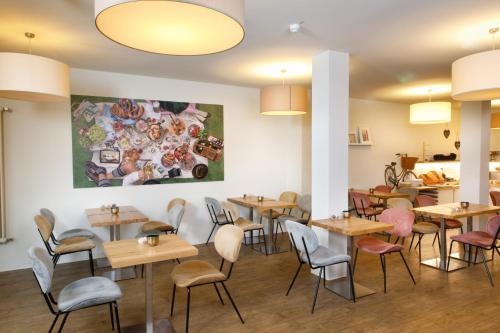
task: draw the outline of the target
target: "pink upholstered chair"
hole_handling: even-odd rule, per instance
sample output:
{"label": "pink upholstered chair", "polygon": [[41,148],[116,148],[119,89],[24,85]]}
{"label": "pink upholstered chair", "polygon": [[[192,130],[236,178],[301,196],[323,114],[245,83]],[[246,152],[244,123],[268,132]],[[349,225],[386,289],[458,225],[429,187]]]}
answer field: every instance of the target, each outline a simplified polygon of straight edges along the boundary
{"label": "pink upholstered chair", "polygon": [[[493,204],[494,205],[496,206],[500,206],[500,191],[491,191],[490,193],[490,197]],[[498,212],[497,213],[498,215]]]}
{"label": "pink upholstered chair", "polygon": [[[355,270],[358,252],[360,250],[368,253],[377,254],[380,256],[381,263],[384,277],[384,294],[387,289],[386,269],[387,267],[385,255],[398,251],[414,284],[416,284],[413,276],[402,253],[404,247],[401,244],[386,242],[378,238],[371,236],[366,236],[357,240],[356,245],[357,249],[355,255],[353,272]],[[391,208],[385,210],[380,216],[380,222],[390,224],[395,227],[390,231],[391,235],[402,238],[402,244],[404,244],[405,238],[411,235],[415,216],[413,212],[402,208]]]}
{"label": "pink upholstered chair", "polygon": [[356,212],[359,217],[365,217],[368,219],[375,218],[382,213],[383,209],[376,207],[374,207],[367,194],[353,191],[351,195],[354,206]]}
{"label": "pink upholstered chair", "polygon": [[[437,205],[437,200],[430,196],[426,195],[417,195],[415,198],[415,207],[421,207]],[[463,224],[459,220],[453,219],[445,219],[445,227],[447,230],[452,229],[460,229],[460,232],[463,233],[463,228],[462,230]],[[422,216],[423,220],[424,221],[432,223],[440,227],[440,219],[437,219],[426,216]],[[439,233],[436,233],[432,244],[433,246],[437,238],[439,242]]]}
{"label": "pink upholstered chair", "polygon": [[452,242],[451,243],[448,258],[447,267],[449,267],[453,245],[454,241],[469,246],[469,251],[468,264],[470,267],[472,251],[472,247],[476,247],[479,251],[481,255],[484,267],[487,273],[491,286],[494,286],[493,280],[485,259],[484,250],[493,250],[493,255],[496,250],[500,256],[498,241],[500,238],[500,214],[491,218],[488,222],[486,232],[482,231],[473,231],[451,237]]}
{"label": "pink upholstered chair", "polygon": [[[391,186],[383,185],[377,185],[376,187],[375,185],[374,191],[388,193],[392,192],[392,188]],[[378,199],[377,204],[373,205],[376,207],[384,207],[381,199]]]}

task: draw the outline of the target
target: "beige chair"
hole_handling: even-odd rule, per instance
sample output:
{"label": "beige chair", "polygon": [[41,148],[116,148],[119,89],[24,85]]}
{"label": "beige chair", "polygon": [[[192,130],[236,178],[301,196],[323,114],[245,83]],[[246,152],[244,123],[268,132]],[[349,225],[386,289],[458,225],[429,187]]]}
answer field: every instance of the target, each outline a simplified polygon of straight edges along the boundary
{"label": "beige chair", "polygon": [[41,215],[35,215],[34,220],[48,253],[52,258],[54,266],[56,265],[60,257],[60,256],[68,254],[87,251],[89,258],[91,273],[94,277],[94,270],[92,250],[96,246],[93,240],[82,237],[75,237],[66,239],[52,246],[50,242],[53,235],[53,224],[50,223],[47,218]]}
{"label": "beige chair", "polygon": [[[296,192],[287,191],[282,193],[281,193],[279,197],[279,201],[281,201],[295,203],[297,199],[298,195]],[[272,216],[273,220],[285,214],[285,209],[279,210],[273,209],[272,212]],[[269,216],[269,210],[259,209],[260,219],[260,223],[262,223],[262,219],[264,218],[268,218]],[[291,209],[289,209],[288,214],[291,214]]]}
{"label": "beige chair", "polygon": [[[217,283],[221,284],[238,316],[241,322],[245,323],[224,282],[230,278],[234,264],[238,259],[244,234],[242,229],[233,225],[224,225],[216,232],[214,241],[215,249],[222,258],[220,268],[217,268],[207,261],[195,260],[187,261],[175,266],[171,274],[173,282],[173,290],[171,306],[171,316],[173,316],[176,288],[187,288],[187,310],[185,328],[186,333],[188,332],[189,324],[191,288],[204,285],[212,284],[216,291],[220,301],[224,305],[221,295],[217,287]],[[226,275],[223,271],[225,261],[230,261],[230,266]]]}
{"label": "beige chair", "polygon": [[[186,202],[184,199],[178,198],[174,198],[168,203],[167,208],[167,212],[168,224],[161,221],[150,221],[143,224],[140,229],[140,234],[145,234],[151,231],[158,231],[163,232],[167,234],[170,233],[177,234],[183,215]],[[171,210],[177,205],[183,208],[181,213]]]}
{"label": "beige chair", "polygon": [[[240,216],[240,212],[238,208],[235,204],[228,202],[221,202],[221,207],[227,221],[242,229],[244,233],[250,233],[250,242],[252,249],[254,249],[253,236],[253,232],[257,231],[258,235],[256,236],[260,239],[261,233],[264,241],[265,252],[267,256],[267,246],[265,237],[263,224],[259,223],[255,223],[251,221]],[[246,237],[245,238],[245,244],[247,244]]]}

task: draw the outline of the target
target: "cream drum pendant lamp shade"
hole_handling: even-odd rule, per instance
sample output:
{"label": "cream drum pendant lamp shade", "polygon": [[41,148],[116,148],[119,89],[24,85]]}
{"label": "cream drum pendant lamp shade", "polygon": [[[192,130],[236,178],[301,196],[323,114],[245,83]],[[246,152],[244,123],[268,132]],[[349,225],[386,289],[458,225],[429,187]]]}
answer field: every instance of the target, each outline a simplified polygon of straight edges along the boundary
{"label": "cream drum pendant lamp shade", "polygon": [[418,103],[410,105],[410,124],[432,124],[447,123],[451,121],[451,102],[425,102],[423,103]]}
{"label": "cream drum pendant lamp shade", "polygon": [[496,129],[496,130],[500,129],[500,112],[495,112],[497,113],[492,113],[491,118],[491,129]]}
{"label": "cream drum pendant lamp shade", "polygon": [[261,94],[260,99],[261,105],[261,109],[260,113],[264,115],[301,115],[307,113],[308,99],[308,92],[306,86],[292,85],[277,85],[275,86],[269,86],[261,89]]}
{"label": "cream drum pendant lamp shade", "polygon": [[0,97],[4,98],[21,100],[47,102],[60,101],[69,98],[70,91],[69,76],[69,67],[65,64],[49,58],[29,54],[17,53],[0,52]]}
{"label": "cream drum pendant lamp shade", "polygon": [[[459,101],[478,101],[491,100],[500,98],[500,50],[495,50],[493,44],[493,50],[470,55],[457,60],[452,65],[452,98]],[[498,32],[498,28],[492,28],[490,31],[494,39],[495,34]]]}
{"label": "cream drum pendant lamp shade", "polygon": [[98,30],[106,37],[118,43],[128,47],[148,52],[169,55],[203,55],[217,53],[233,48],[243,40],[245,34],[244,27],[244,0],[95,0],[95,23]]}

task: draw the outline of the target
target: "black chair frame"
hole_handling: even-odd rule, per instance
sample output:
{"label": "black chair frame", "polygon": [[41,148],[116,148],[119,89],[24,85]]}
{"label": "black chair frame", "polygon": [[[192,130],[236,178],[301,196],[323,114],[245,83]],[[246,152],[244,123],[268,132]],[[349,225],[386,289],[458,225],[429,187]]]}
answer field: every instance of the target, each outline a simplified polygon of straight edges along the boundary
{"label": "black chair frame", "polygon": [[222,226],[228,224],[233,224],[233,223],[228,221],[226,222],[222,222],[218,221],[217,215],[213,206],[207,203],[206,205],[208,210],[213,224],[214,224],[212,229],[206,242],[206,244],[207,246],[213,233],[218,226]]}
{"label": "black chair frame", "polygon": [[[256,244],[261,244],[260,239],[262,233],[262,235],[265,250],[266,257],[268,255],[267,248],[267,244],[263,228],[259,228],[261,229],[258,229],[258,233],[257,237],[259,238],[259,242]],[[254,230],[246,230],[248,231],[244,231],[244,244],[247,245],[246,234],[246,233],[250,233],[250,243],[252,250],[256,250],[254,247],[253,234]],[[230,211],[226,212],[224,209],[222,210],[226,218],[226,220],[229,223],[234,225],[234,220]]]}
{"label": "black chair frame", "polygon": [[371,220],[372,217],[374,217],[374,220],[377,221],[377,215],[379,215],[382,213],[382,209],[378,214],[368,215],[366,213],[366,208],[370,208],[364,206],[363,201],[360,201],[361,207],[363,213],[361,215],[358,210],[358,206],[356,205],[356,201],[354,197],[352,199],[354,207],[354,209],[359,218],[362,218],[363,216],[369,220]]}

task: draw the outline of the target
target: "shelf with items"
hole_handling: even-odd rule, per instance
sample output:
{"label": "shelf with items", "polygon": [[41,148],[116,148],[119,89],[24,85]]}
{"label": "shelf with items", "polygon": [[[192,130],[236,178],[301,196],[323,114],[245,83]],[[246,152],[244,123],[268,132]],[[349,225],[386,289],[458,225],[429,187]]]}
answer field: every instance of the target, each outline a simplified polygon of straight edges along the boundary
{"label": "shelf with items", "polygon": [[349,146],[370,146],[374,143],[372,143],[372,138],[371,133],[368,127],[360,125],[360,126],[356,127],[354,131],[350,131],[348,135],[348,138]]}

